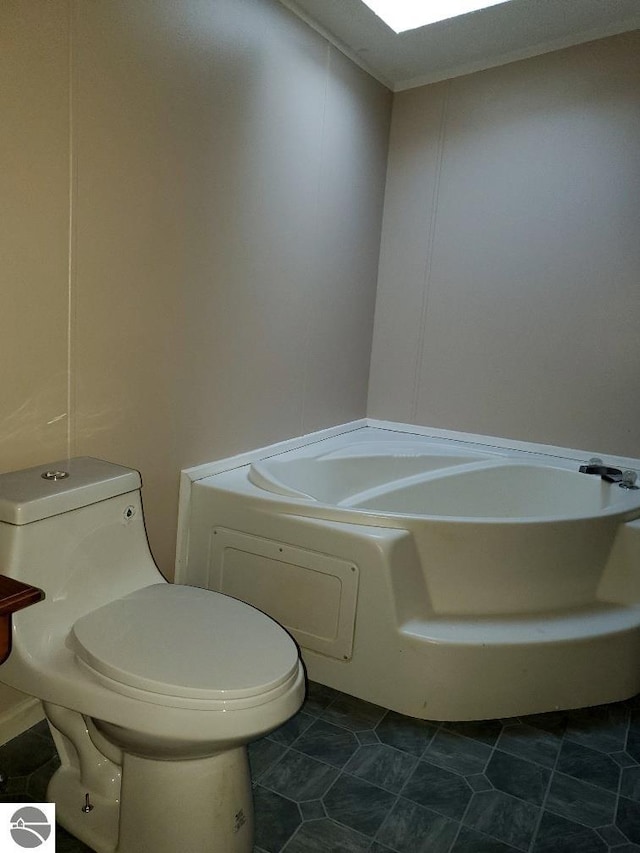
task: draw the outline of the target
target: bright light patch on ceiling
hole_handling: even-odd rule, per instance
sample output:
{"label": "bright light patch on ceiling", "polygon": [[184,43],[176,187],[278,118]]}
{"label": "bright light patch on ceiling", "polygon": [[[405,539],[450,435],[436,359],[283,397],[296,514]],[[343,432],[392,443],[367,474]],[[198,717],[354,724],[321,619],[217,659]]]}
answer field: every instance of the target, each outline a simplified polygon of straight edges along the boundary
{"label": "bright light patch on ceiling", "polygon": [[366,5],[392,29],[397,33],[421,27],[440,21],[466,14],[481,9],[507,2],[512,0],[362,0]]}

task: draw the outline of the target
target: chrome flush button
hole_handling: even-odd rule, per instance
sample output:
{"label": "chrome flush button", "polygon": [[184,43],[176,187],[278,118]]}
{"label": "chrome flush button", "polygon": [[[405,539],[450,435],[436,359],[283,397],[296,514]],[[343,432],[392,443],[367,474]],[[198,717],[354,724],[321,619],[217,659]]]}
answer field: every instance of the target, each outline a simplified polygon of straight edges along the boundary
{"label": "chrome flush button", "polygon": [[42,473],[41,477],[46,480],[53,481],[61,480],[65,479],[69,477],[69,472],[65,471],[57,470],[50,470]]}

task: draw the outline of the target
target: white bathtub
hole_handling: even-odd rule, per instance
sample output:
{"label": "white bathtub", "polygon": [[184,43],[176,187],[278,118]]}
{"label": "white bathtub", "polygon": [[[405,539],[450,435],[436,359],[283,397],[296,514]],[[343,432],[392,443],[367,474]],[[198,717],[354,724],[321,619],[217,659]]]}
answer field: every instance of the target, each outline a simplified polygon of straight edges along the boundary
{"label": "white bathtub", "polygon": [[[614,701],[640,692],[640,520],[640,490],[629,490],[577,471],[585,456],[569,451],[498,447],[477,441],[447,440],[367,427],[271,456],[268,448],[250,462],[192,482],[188,512],[189,547],[177,579],[226,592],[255,604],[285,625],[299,642],[310,678],[405,714],[432,719],[473,719],[514,715]],[[640,467],[640,462],[623,459],[624,467]]]}

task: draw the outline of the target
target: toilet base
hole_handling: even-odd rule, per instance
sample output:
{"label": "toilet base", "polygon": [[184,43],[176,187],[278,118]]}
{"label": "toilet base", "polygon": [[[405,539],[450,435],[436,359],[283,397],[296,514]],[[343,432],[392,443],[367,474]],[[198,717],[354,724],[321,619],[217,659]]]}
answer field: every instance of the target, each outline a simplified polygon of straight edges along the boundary
{"label": "toilet base", "polygon": [[[56,803],[57,819],[62,826],[98,853],[173,853],[181,849],[209,853],[251,853],[253,845],[253,806],[247,752],[244,746],[206,758],[181,761],[160,761],[128,754],[123,755],[121,804],[87,790],[76,767],[63,766],[52,776],[47,794],[49,800]],[[93,810],[83,813],[86,792],[90,797]]]}
{"label": "toilet base", "polygon": [[[120,805],[118,801],[113,801],[87,790],[87,786],[82,783],[78,768],[63,765],[53,775],[47,788],[47,800],[56,804],[56,819],[59,824],[98,853],[113,853],[117,849]],[[82,812],[86,793],[89,793],[91,804],[95,807],[89,812]]]}
{"label": "toilet base", "polygon": [[253,846],[253,805],[247,751],[245,747],[239,747],[207,758],[182,761],[161,761],[125,754],[123,767],[120,836],[116,853],[174,853],[179,850],[200,851],[204,853],[251,853]]}

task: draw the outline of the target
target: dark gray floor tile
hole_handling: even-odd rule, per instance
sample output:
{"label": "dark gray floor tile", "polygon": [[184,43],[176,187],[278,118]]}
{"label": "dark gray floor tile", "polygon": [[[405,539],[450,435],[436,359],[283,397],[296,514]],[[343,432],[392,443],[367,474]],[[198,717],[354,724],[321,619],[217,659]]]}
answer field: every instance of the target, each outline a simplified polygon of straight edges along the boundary
{"label": "dark gray floor tile", "polygon": [[628,710],[619,704],[582,709],[570,712],[565,737],[569,740],[604,753],[614,752],[624,750],[628,724]]}
{"label": "dark gray floor tile", "polygon": [[328,706],[331,702],[341,694],[336,690],[330,687],[314,682],[309,681],[307,684],[307,693],[302,707],[302,711],[313,716],[319,716]]}
{"label": "dark gray floor tile", "polygon": [[365,781],[344,774],[339,777],[323,799],[327,816],[365,835],[372,836],[377,832],[396,800],[395,795]]}
{"label": "dark gray floor tile", "polygon": [[462,826],[459,834],[454,845],[451,849],[451,853],[516,853],[517,848],[511,846],[491,838],[467,827]]}
{"label": "dark gray floor tile", "polygon": [[8,803],[31,802],[38,802],[28,794],[23,791],[18,792],[6,792],[0,795],[0,802]]}
{"label": "dark gray floor tile", "polygon": [[539,808],[498,791],[476,792],[464,817],[464,824],[480,832],[521,850],[527,850],[533,837],[540,812]]}
{"label": "dark gray floor tile", "polygon": [[56,826],[56,841],[55,845],[56,853],[93,853],[93,850],[65,830],[65,829],[58,824]]}
{"label": "dark gray floor tile", "polygon": [[360,732],[355,732],[355,736],[359,744],[363,745],[380,743],[381,742],[375,730],[368,729]]}
{"label": "dark gray floor tile", "polygon": [[629,841],[640,845],[640,806],[638,803],[628,799],[626,797],[620,796],[618,800],[617,812],[615,822],[616,826],[622,831]]}
{"label": "dark gray floor tile", "polygon": [[595,831],[553,814],[545,811],[541,820],[532,853],[607,853],[608,847]]}
{"label": "dark gray floor tile", "polygon": [[546,810],[553,812],[578,823],[593,828],[610,824],[614,822],[616,799],[615,795],[595,786],[556,772],[553,776],[545,806]]}
{"label": "dark gray floor tile", "polygon": [[51,733],[48,722],[45,718],[31,728],[30,731],[43,737],[48,741],[53,743],[53,739]]}
{"label": "dark gray floor tile", "polygon": [[57,753],[52,759],[29,776],[27,783],[27,791],[33,798],[36,802],[46,802],[46,795],[48,784],[54,772],[61,765]]}
{"label": "dark gray floor tile", "polygon": [[359,748],[358,741],[353,733],[319,719],[296,740],[295,749],[308,755],[338,768],[342,768]]}
{"label": "dark gray floor tile", "polygon": [[[0,793],[7,794],[16,794],[22,792],[26,794],[30,778],[32,774],[24,776],[4,776],[2,785],[0,789]],[[48,765],[42,765],[45,767]]]}
{"label": "dark gray floor tile", "polygon": [[418,761],[414,757],[382,744],[361,746],[346,765],[345,771],[392,792],[399,793]]}
{"label": "dark gray floor tile", "polygon": [[362,853],[369,850],[371,839],[328,819],[305,822],[284,849],[283,853],[336,853]]}
{"label": "dark gray floor tile", "polygon": [[640,712],[635,711],[632,716],[632,722],[629,729],[626,743],[625,752],[629,759],[629,764],[632,761],[636,763],[640,763]]}
{"label": "dark gray floor tile", "polygon": [[485,774],[473,774],[465,776],[466,781],[474,792],[479,791],[491,790],[494,787]]}
{"label": "dark gray floor tile", "polygon": [[27,800],[32,798],[32,795],[28,795],[27,788],[30,777],[9,777],[4,783],[0,791],[0,802],[8,802],[7,796],[12,795],[10,796],[23,794]]}
{"label": "dark gray floor tile", "polygon": [[[55,850],[59,853],[94,853],[91,849],[78,839],[66,831],[60,824],[56,823],[55,830]],[[6,848],[2,847],[3,853]]]}
{"label": "dark gray floor tile", "polygon": [[327,816],[322,800],[312,800],[301,802],[299,804],[300,811],[304,820],[311,820],[323,818]]}
{"label": "dark gray floor tile", "polygon": [[377,726],[375,731],[380,741],[393,747],[420,757],[432,739],[437,730],[437,725],[428,721],[408,718],[395,712],[389,711]]}
{"label": "dark gray floor tile", "polygon": [[414,802],[400,798],[387,818],[378,835],[378,840],[400,853],[448,853],[459,827],[457,823]]}
{"label": "dark gray floor tile", "polygon": [[640,762],[640,731],[637,729],[629,729],[626,745],[626,754],[636,762]]}
{"label": "dark gray floor tile", "polygon": [[327,765],[296,751],[288,750],[280,760],[263,774],[260,781],[262,785],[296,802],[305,800],[321,798],[336,779],[338,771]]}
{"label": "dark gray floor tile", "polygon": [[622,769],[621,783],[619,792],[622,796],[640,803],[640,766],[634,765],[635,766],[626,767]]}
{"label": "dark gray floor tile", "polygon": [[609,757],[617,763],[620,767],[624,767],[637,766],[638,762],[630,755],[626,752],[613,752],[609,753]]}
{"label": "dark gray floor tile", "polygon": [[258,785],[254,789],[253,793],[255,816],[255,845],[270,853],[279,853],[283,846],[293,834],[301,823],[301,818],[299,810],[296,804],[281,796]]}
{"label": "dark gray floor tile", "polygon": [[452,722],[444,723],[443,726],[446,730],[455,732],[466,737],[478,740],[490,746],[495,744],[503,728],[503,723],[498,720],[488,720],[484,721],[470,721]]}
{"label": "dark gray floor tile", "polygon": [[402,792],[402,796],[417,803],[455,820],[461,819],[472,796],[472,791],[463,777],[420,760]]}
{"label": "dark gray floor tile", "polygon": [[386,709],[345,694],[340,694],[322,713],[322,717],[327,721],[343,727],[355,732],[370,729],[374,729],[386,713]]}
{"label": "dark gray floor tile", "polygon": [[612,825],[598,828],[597,833],[609,847],[614,847],[623,845],[629,842],[626,837],[616,826]]}
{"label": "dark gray floor tile", "polygon": [[496,750],[493,754],[486,770],[485,775],[496,789],[538,806],[542,805],[551,773],[550,770],[527,760]]}
{"label": "dark gray floor tile", "polygon": [[635,730],[640,731],[640,696],[636,697],[637,703],[634,707],[627,706],[630,707],[629,722],[629,727],[631,731]]}
{"label": "dark gray floor tile", "polygon": [[533,761],[549,768],[553,768],[563,740],[558,735],[530,726],[521,724],[505,726],[497,742],[497,746],[501,751]]}
{"label": "dark gray floor tile", "polygon": [[470,739],[446,730],[440,730],[435,735],[423,755],[423,759],[438,766],[455,771],[463,775],[483,773],[492,751],[491,747],[479,741]]}
{"label": "dark gray floor tile", "polygon": [[267,738],[263,738],[248,745],[248,755],[252,779],[254,782],[286,752],[285,747]]}
{"label": "dark gray floor tile", "polygon": [[556,767],[558,771],[617,793],[620,777],[620,766],[607,755],[566,739],[562,746]]}
{"label": "dark gray floor tile", "polygon": [[630,843],[614,848],[611,851],[611,853],[640,853],[640,845]]}
{"label": "dark gray floor tile", "polygon": [[565,711],[540,713],[521,716],[520,721],[524,724],[543,730],[561,737],[564,733],[566,729],[568,717]]}
{"label": "dark gray floor tile", "polygon": [[10,777],[23,777],[29,775],[47,763],[56,753],[53,741],[45,738],[29,730],[0,747],[0,766],[5,776]]}
{"label": "dark gray floor tile", "polygon": [[299,712],[284,724],[269,735],[269,738],[285,746],[290,746],[316,719],[312,716],[303,712]]}

